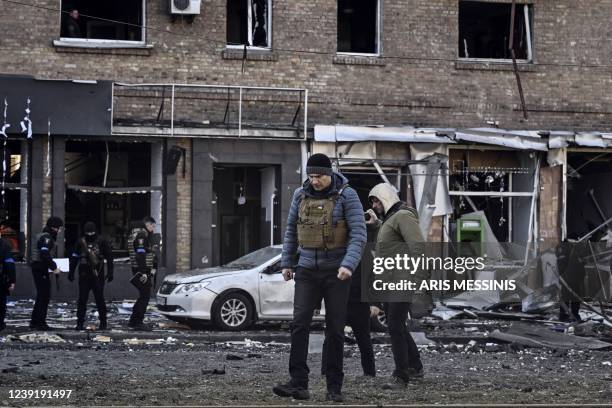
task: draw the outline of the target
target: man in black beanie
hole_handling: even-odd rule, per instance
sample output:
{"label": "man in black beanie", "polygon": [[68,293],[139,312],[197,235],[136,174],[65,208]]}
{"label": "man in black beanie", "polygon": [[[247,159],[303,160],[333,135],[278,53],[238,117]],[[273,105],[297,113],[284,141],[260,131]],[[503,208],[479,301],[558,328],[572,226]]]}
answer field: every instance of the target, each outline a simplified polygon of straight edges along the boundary
{"label": "man in black beanie", "polygon": [[84,226],[84,236],[79,239],[70,258],[70,272],[68,278],[71,282],[74,281],[75,270],[78,268],[79,274],[79,293],[77,311],[77,321],[76,330],[83,330],[86,316],[87,303],[90,291],[93,292],[99,316],[100,324],[98,330],[107,330],[107,310],[103,293],[104,283],[105,278],[104,273],[104,262],[106,259],[108,283],[113,280],[113,259],[111,247],[107,240],[97,234],[95,222],[87,222]]}
{"label": "man in black beanie", "polygon": [[281,265],[285,280],[295,279],[294,309],[291,327],[291,346],[289,366],[290,382],[273,386],[273,392],[279,396],[305,400],[310,398],[308,390],[308,368],[307,363],[309,331],[314,311],[324,299],[326,312],[326,360],[327,400],[342,402],[344,325],[352,275],[359,263],[366,240],[366,229],[363,208],[356,192],[348,184],[348,180],[339,173],[332,170],[330,158],[323,154],[315,154],[308,159],[306,171],[308,178],[301,187],[295,191],[289,212],[283,247]]}
{"label": "man in black beanie", "polygon": [[40,330],[51,330],[46,321],[47,313],[51,290],[51,282],[49,274],[52,273],[58,276],[60,272],[53,258],[56,256],[56,242],[58,233],[63,226],[63,222],[61,218],[53,216],[48,219],[45,227],[41,233],[36,236],[36,243],[32,251],[31,266],[33,277],[37,292],[36,298],[31,318],[30,328]]}

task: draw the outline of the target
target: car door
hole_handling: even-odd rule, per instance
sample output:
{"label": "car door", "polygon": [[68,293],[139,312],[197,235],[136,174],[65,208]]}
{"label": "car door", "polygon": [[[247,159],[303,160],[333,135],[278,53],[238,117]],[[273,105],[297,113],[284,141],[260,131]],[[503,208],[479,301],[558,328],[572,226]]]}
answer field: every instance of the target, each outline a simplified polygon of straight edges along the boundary
{"label": "car door", "polygon": [[286,318],[290,319],[293,314],[294,280],[285,281],[281,273],[280,260],[259,273],[258,285],[260,306],[260,316],[265,317]]}

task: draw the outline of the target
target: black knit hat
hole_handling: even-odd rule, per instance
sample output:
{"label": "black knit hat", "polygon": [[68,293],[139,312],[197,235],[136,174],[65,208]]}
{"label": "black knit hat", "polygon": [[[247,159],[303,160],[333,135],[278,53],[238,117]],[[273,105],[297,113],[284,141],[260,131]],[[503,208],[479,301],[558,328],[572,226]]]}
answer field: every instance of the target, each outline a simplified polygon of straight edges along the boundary
{"label": "black knit hat", "polygon": [[306,174],[333,175],[332,165],[329,157],[322,153],[318,153],[313,155],[307,160]]}
{"label": "black knit hat", "polygon": [[96,232],[96,226],[94,222],[88,221],[90,222],[86,222],[84,226],[84,233],[87,234],[95,234]]}
{"label": "black knit hat", "polygon": [[50,228],[60,228],[64,225],[62,219],[58,217],[54,216],[51,216],[47,221],[46,225]]}

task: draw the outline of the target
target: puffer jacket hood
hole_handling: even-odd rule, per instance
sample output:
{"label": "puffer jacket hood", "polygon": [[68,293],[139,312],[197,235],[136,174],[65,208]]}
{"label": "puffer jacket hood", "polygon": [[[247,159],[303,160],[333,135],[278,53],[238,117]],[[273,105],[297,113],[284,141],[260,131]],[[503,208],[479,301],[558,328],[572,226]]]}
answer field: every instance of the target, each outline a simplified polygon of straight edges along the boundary
{"label": "puffer jacket hood", "polygon": [[[338,192],[342,187],[344,185],[348,184],[348,179],[340,173],[334,171],[332,176],[331,188],[328,193],[330,195]],[[312,186],[308,178],[302,185],[303,190],[307,196],[312,196],[316,194],[316,190]]]}
{"label": "puffer jacket hood", "polygon": [[400,201],[397,191],[394,186],[388,183],[381,183],[372,188],[368,196],[369,197],[375,197],[382,203],[385,214],[397,203]]}

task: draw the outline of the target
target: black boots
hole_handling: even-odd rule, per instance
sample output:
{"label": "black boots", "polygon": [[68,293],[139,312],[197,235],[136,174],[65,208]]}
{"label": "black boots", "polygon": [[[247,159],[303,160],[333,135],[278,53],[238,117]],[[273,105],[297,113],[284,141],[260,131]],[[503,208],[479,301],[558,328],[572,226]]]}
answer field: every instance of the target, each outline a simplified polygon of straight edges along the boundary
{"label": "black boots", "polygon": [[291,380],[285,384],[279,384],[273,387],[273,393],[281,397],[289,397],[293,398],[297,400],[306,400],[310,399],[310,395],[306,387]]}

